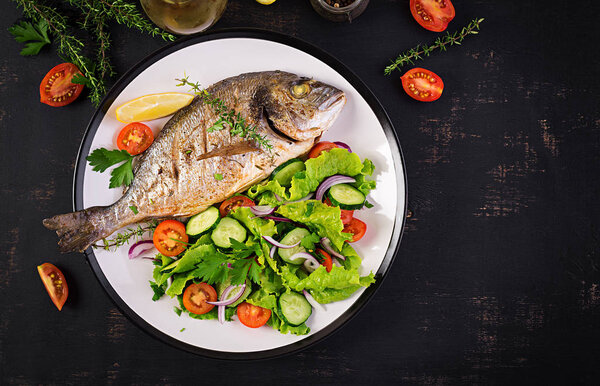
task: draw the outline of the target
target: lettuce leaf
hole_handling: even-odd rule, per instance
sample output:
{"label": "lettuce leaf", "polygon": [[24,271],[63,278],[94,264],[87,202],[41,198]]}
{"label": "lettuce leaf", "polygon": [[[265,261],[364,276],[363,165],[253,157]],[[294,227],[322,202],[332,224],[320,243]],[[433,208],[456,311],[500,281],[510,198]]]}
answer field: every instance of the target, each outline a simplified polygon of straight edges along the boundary
{"label": "lettuce leaf", "polygon": [[340,217],[341,213],[339,207],[331,207],[326,205],[319,201],[313,200],[308,200],[300,202],[287,204],[280,206],[276,212],[289,219],[307,225],[310,229],[321,237],[328,237],[329,239],[338,250],[342,249],[344,242],[351,239],[351,235],[342,232],[344,227]]}
{"label": "lettuce leaf", "polygon": [[268,293],[262,289],[260,289],[249,296],[246,301],[251,304],[266,308],[271,310],[271,316],[267,323],[268,325],[284,334],[291,333],[297,335],[305,335],[310,332],[310,328],[304,323],[299,326],[291,326],[283,321],[277,306],[277,295]]}

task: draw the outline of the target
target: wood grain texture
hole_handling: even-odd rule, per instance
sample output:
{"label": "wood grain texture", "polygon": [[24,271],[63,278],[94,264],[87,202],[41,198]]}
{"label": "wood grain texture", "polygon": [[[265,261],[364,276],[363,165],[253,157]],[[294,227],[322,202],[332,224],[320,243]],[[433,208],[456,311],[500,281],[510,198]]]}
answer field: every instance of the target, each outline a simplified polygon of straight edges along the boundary
{"label": "wood grain texture", "polygon": [[[389,275],[371,302],[346,326],[326,340],[298,354],[262,362],[234,364],[201,358],[164,345],[135,327],[111,303],[80,254],[59,255],[54,234],[43,229],[41,218],[71,210],[71,183],[78,147],[94,107],[83,98],[65,108],[55,109],[38,103],[38,84],[47,70],[61,61],[48,46],[35,58],[19,57],[20,45],[6,32],[0,35],[4,54],[0,58],[0,161],[2,206],[0,288],[2,294],[0,320],[0,384],[181,384],[206,379],[214,383],[347,384],[597,384],[600,376],[600,244],[599,240],[600,142],[599,86],[597,2],[586,0],[577,3],[577,13],[567,1],[453,1],[458,13],[448,30],[458,29],[475,17],[486,17],[479,35],[417,64],[442,75],[446,87],[441,100],[423,105],[403,95],[398,73],[384,77],[383,67],[399,53],[419,43],[431,42],[437,35],[415,25],[405,0],[372,0],[365,13],[351,24],[334,24],[317,16],[307,1],[278,1],[267,8],[249,0],[232,0],[216,28],[257,27],[292,34],[332,53],[363,79],[383,103],[396,127],[407,163],[410,214],[400,252]],[[116,25],[112,26],[114,67],[120,74],[166,43]],[[59,314],[47,297],[34,267],[48,260],[63,269],[70,285],[70,299]],[[0,19],[5,28],[19,20],[20,14],[11,2],[1,4]]]}

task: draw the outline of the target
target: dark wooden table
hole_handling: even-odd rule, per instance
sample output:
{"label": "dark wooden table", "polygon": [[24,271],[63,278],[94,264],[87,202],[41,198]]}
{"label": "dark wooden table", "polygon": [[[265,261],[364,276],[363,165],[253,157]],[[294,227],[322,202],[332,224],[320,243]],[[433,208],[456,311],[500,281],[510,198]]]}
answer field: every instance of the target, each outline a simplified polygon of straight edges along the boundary
{"label": "dark wooden table", "polygon": [[[31,59],[19,56],[20,46],[5,30],[22,15],[11,2],[2,3],[0,17],[2,22],[0,70],[0,147],[2,179],[0,295],[0,384],[185,383],[261,384],[275,382],[283,384],[485,383],[598,383],[600,354],[600,261],[599,231],[600,161],[599,68],[597,16],[600,8],[595,1],[453,1],[458,13],[448,30],[458,30],[474,17],[485,17],[480,35],[466,39],[463,45],[417,63],[442,75],[446,88],[439,102],[425,104],[412,101],[401,89],[398,72],[386,78],[382,70],[391,58],[414,45],[432,41],[437,36],[417,26],[408,11],[408,0],[372,0],[365,13],[351,24],[334,24],[319,17],[306,1],[280,0],[268,8],[249,0],[232,0],[217,27],[259,27],[297,36],[333,54],[361,77],[380,99],[395,125],[406,157],[410,211],[400,251],[385,282],[370,303],[350,323],[324,341],[300,353],[264,362],[232,363],[206,359],[173,348],[145,334],[118,311],[98,283],[82,254],[59,255],[55,235],[40,224],[43,217],[71,210],[73,169],[78,147],[94,108],[84,97],[66,108],[54,109],[38,102],[38,85],[45,72],[60,61],[52,48]],[[112,54],[117,72],[121,74],[165,42],[114,25]],[[62,312],[57,312],[42,288],[35,266],[43,262],[54,262],[69,276],[70,298]]]}

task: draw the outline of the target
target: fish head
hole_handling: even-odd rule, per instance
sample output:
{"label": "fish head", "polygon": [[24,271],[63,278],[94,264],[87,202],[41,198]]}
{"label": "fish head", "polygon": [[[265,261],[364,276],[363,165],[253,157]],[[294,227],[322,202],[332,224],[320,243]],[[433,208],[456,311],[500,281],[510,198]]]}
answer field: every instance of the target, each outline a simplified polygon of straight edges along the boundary
{"label": "fish head", "polygon": [[342,90],[314,79],[283,72],[276,72],[274,76],[270,76],[267,88],[267,97],[262,106],[271,127],[277,131],[294,140],[299,141],[318,138],[325,131],[330,128],[345,104],[346,98]]}

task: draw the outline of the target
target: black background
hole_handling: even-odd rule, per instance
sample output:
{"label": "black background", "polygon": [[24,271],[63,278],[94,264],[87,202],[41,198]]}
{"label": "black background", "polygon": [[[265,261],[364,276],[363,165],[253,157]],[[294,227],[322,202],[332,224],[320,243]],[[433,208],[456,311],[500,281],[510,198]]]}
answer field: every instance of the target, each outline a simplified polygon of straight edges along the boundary
{"label": "black background", "polygon": [[[215,28],[258,27],[297,36],[333,54],[364,80],[382,102],[396,127],[406,158],[410,210],[400,251],[388,276],[371,302],[348,324],[326,340],[299,353],[269,361],[233,363],[207,359],[167,346],[138,329],[116,309],[93,275],[82,254],[59,255],[55,235],[40,224],[43,218],[72,209],[72,178],[78,147],[94,108],[84,97],[67,107],[55,109],[39,103],[38,84],[47,70],[60,62],[52,47],[32,59],[19,56],[20,45],[4,29],[21,18],[13,3],[4,2],[0,14],[4,32],[0,33],[0,114],[1,200],[0,335],[0,383],[175,383],[192,382],[237,384],[280,383],[304,384],[325,383],[378,384],[389,382],[428,384],[465,383],[597,383],[600,370],[600,245],[598,241],[600,148],[599,81],[597,16],[600,8],[595,1],[454,1],[457,14],[448,31],[459,29],[475,17],[485,17],[480,35],[468,37],[461,45],[417,63],[442,75],[446,87],[442,99],[428,104],[412,101],[401,89],[398,73],[385,77],[382,69],[400,52],[438,37],[415,24],[406,1],[372,0],[365,13],[351,24],[335,24],[319,17],[305,0],[280,0],[268,7],[249,0],[232,0]],[[111,30],[113,38],[112,58],[120,75],[165,42],[116,25]],[[35,268],[42,262],[54,262],[68,277],[70,296],[62,312],[57,311],[47,297]]]}

